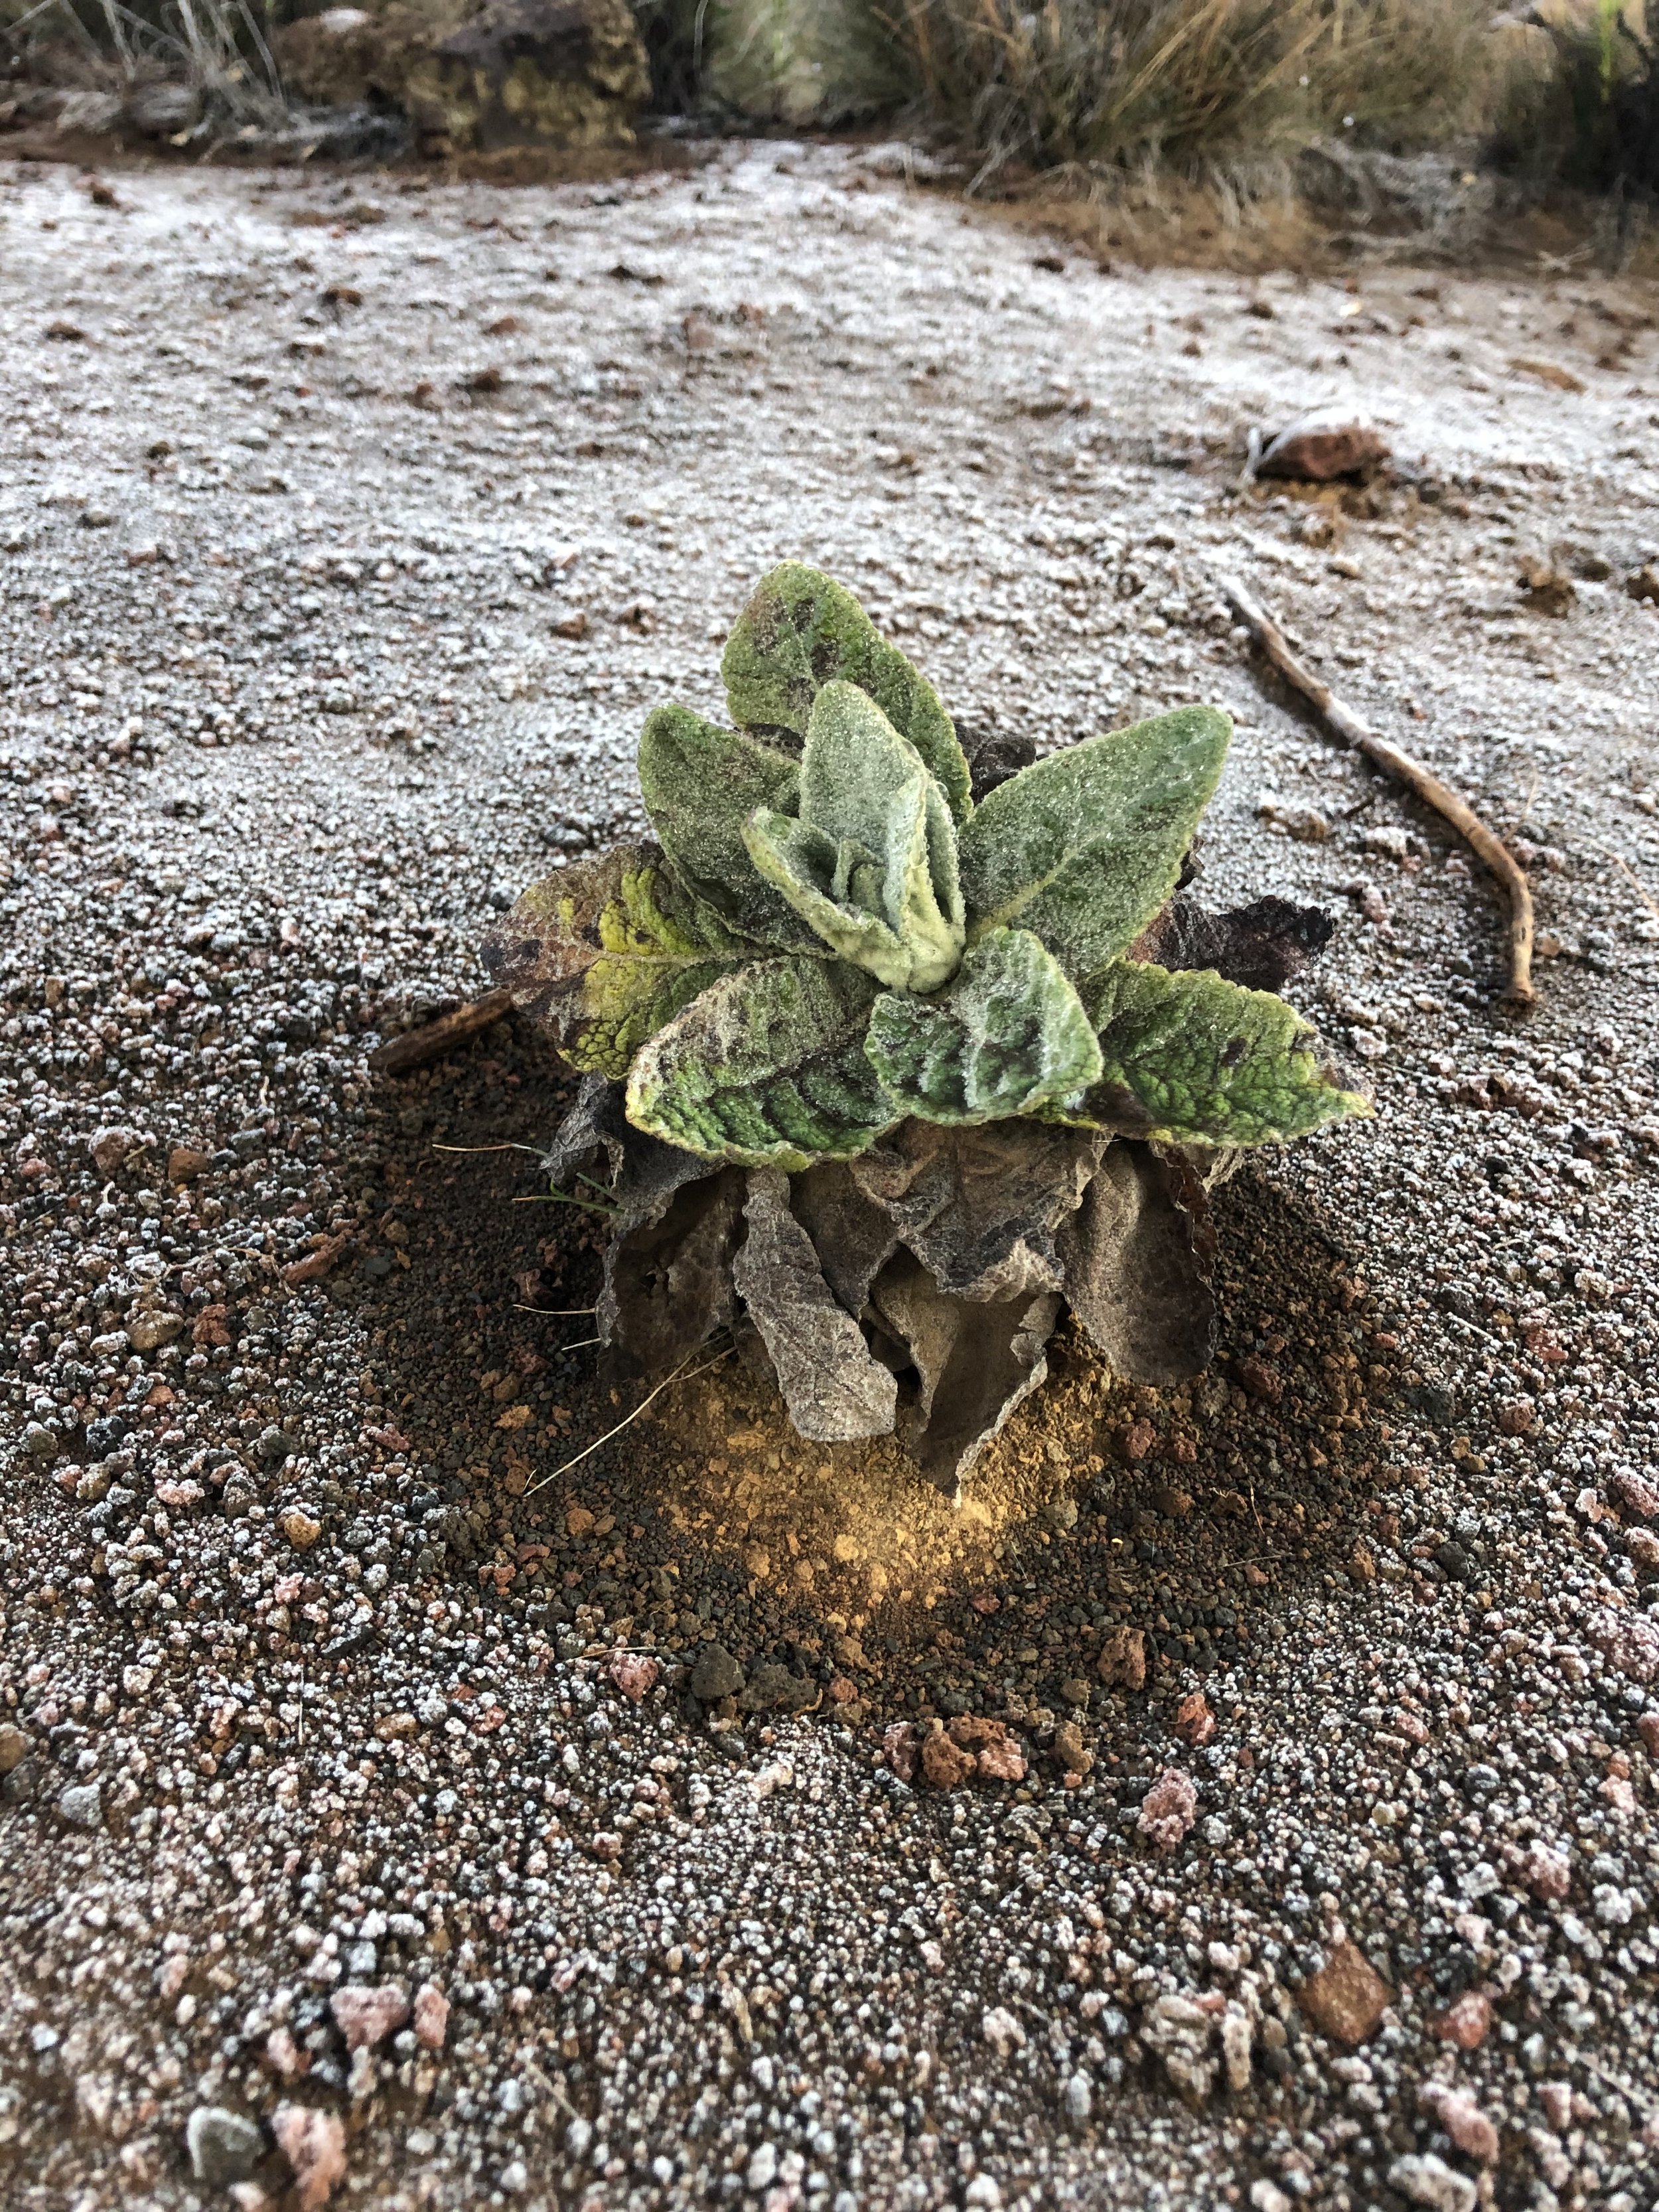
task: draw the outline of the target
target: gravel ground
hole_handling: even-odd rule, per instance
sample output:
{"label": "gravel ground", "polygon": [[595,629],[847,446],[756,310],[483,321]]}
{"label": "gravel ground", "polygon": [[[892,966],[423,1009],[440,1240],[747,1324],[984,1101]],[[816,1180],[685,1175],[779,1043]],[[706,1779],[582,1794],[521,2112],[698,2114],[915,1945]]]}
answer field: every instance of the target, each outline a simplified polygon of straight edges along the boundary
{"label": "gravel ground", "polygon": [[[0,2187],[16,2207],[762,2204],[849,2212],[951,2204],[1647,2207],[1659,2201],[1659,1423],[1653,1302],[1659,1085],[1658,610],[1620,588],[1659,548],[1659,364],[1643,301],[1577,271],[1516,284],[1384,265],[1353,284],[1111,270],[905,186],[881,155],[767,145],[632,184],[536,190],[173,170],[118,175],[112,208],[66,168],[6,173],[3,800],[4,1601],[0,1658]],[[1224,1345],[1192,1393],[1127,1391],[1072,1342],[952,1514],[881,1454],[793,1446],[768,1394],[723,1364],[566,1472],[635,1401],[597,1382],[584,1334],[596,1262],[580,1216],[532,1209],[534,1162],[497,1146],[546,1134],[560,1079],[512,1022],[401,1083],[369,1077],[372,1046],[476,993],[483,924],[554,858],[638,822],[631,749],[644,710],[669,695],[714,712],[720,637],[755,579],[788,554],[846,577],[967,719],[1062,742],[1145,707],[1216,698],[1241,725],[1206,848],[1210,893],[1319,897],[1340,921],[1303,1001],[1376,1079],[1380,1117],[1256,1164],[1219,1193]],[[1237,566],[1382,728],[1474,794],[1534,869],[1547,954],[1531,1021],[1504,1015],[1497,898],[1444,832],[1261,688],[1216,596]],[[1345,504],[1237,493],[1245,431],[1322,399],[1364,403],[1413,466]],[[1565,615],[1516,589],[1528,555],[1577,574]]]}

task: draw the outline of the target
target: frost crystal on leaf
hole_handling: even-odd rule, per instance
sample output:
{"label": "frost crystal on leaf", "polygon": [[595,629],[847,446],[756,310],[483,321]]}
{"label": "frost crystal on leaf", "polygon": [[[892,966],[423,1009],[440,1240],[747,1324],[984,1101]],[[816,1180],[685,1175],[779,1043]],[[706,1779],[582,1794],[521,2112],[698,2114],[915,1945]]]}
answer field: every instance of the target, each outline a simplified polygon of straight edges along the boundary
{"label": "frost crystal on leaf", "polygon": [[1035,763],[990,793],[961,834],[962,883],[975,938],[996,926],[1016,923],[1038,935],[1072,978],[1081,980],[1123,954],[1172,893],[1196,824],[1219,779],[1232,727],[1227,716],[1212,708],[1184,708],[1121,731],[1106,733]]}

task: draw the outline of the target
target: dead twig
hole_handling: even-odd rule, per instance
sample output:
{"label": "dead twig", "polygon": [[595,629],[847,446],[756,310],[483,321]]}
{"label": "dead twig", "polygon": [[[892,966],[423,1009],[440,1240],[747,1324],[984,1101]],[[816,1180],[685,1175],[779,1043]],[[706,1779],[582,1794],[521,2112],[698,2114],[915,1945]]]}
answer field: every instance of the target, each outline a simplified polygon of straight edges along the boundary
{"label": "dead twig", "polygon": [[368,1056],[369,1068],[378,1074],[398,1075],[425,1065],[444,1055],[504,1016],[512,1007],[512,995],[506,988],[492,991],[427,1025],[386,1042]]}
{"label": "dead twig", "polygon": [[642,1415],[654,1400],[677,1381],[695,1379],[710,1370],[728,1356],[732,1347],[729,1346],[712,1360],[687,1374],[692,1353],[649,1392],[635,1410],[557,1469],[529,1487],[524,1494],[529,1498],[574,1468]]}
{"label": "dead twig", "polygon": [[1611,848],[1600,848],[1625,878],[1651,918],[1659,921],[1659,905],[1626,861]]}
{"label": "dead twig", "polygon": [[1337,735],[1403,784],[1454,826],[1504,888],[1510,901],[1510,982],[1504,997],[1513,1005],[1528,1007],[1536,1001],[1530,972],[1534,945],[1534,909],[1527,876],[1496,836],[1455,793],[1421,764],[1381,738],[1297,659],[1279,628],[1235,578],[1223,573],[1218,579],[1222,591],[1271,663]]}

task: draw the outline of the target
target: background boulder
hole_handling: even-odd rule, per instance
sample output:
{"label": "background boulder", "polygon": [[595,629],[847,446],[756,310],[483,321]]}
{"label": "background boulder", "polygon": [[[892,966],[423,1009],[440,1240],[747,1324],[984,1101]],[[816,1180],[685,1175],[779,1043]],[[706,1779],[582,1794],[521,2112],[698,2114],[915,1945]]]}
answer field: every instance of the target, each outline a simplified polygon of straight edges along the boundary
{"label": "background boulder", "polygon": [[487,0],[482,8],[463,0],[392,0],[377,8],[339,7],[295,22],[280,37],[277,57],[289,88],[309,100],[336,105],[376,103],[398,107],[408,116],[421,151],[432,155],[529,145],[586,149],[629,144],[650,88],[645,51],[627,0]]}

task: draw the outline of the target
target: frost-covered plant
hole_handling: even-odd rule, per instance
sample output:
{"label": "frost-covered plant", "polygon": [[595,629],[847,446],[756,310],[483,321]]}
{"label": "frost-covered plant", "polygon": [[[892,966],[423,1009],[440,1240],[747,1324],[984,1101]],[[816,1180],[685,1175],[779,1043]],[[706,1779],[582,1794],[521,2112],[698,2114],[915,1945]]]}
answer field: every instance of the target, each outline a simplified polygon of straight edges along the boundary
{"label": "frost-covered plant", "polygon": [[[802,1431],[823,1438],[885,1432],[902,1417],[896,1370],[915,1376],[909,1441],[950,1433],[922,1462],[948,1486],[1041,1373],[1062,1290],[1115,1365],[1150,1381],[1194,1371],[1209,1348],[1202,1177],[1237,1147],[1297,1137],[1367,1107],[1318,1058],[1312,1033],[1282,999],[1218,971],[1279,982],[1329,933],[1322,918],[1270,900],[1218,922],[1176,896],[1194,829],[1220,775],[1231,724],[1215,708],[1187,707],[1032,763],[973,796],[974,770],[939,696],[838,584],[790,563],[765,579],[729,639],[722,666],[734,729],[671,705],[649,716],[640,743],[640,781],[657,843],[619,848],[531,889],[485,949],[491,966],[591,1079],[553,1158],[562,1174],[606,1146],[622,1212],[601,1309],[602,1332],[650,1365],[692,1347],[711,1327],[754,1322]],[[1170,1304],[1179,1345],[1136,1348],[1135,1302]],[[1158,1218],[1185,1254],[1174,1285],[1167,1254],[1130,1251]],[[643,1257],[632,1316],[621,1286]],[[1200,1328],[1172,1315],[1190,1291]]]}

